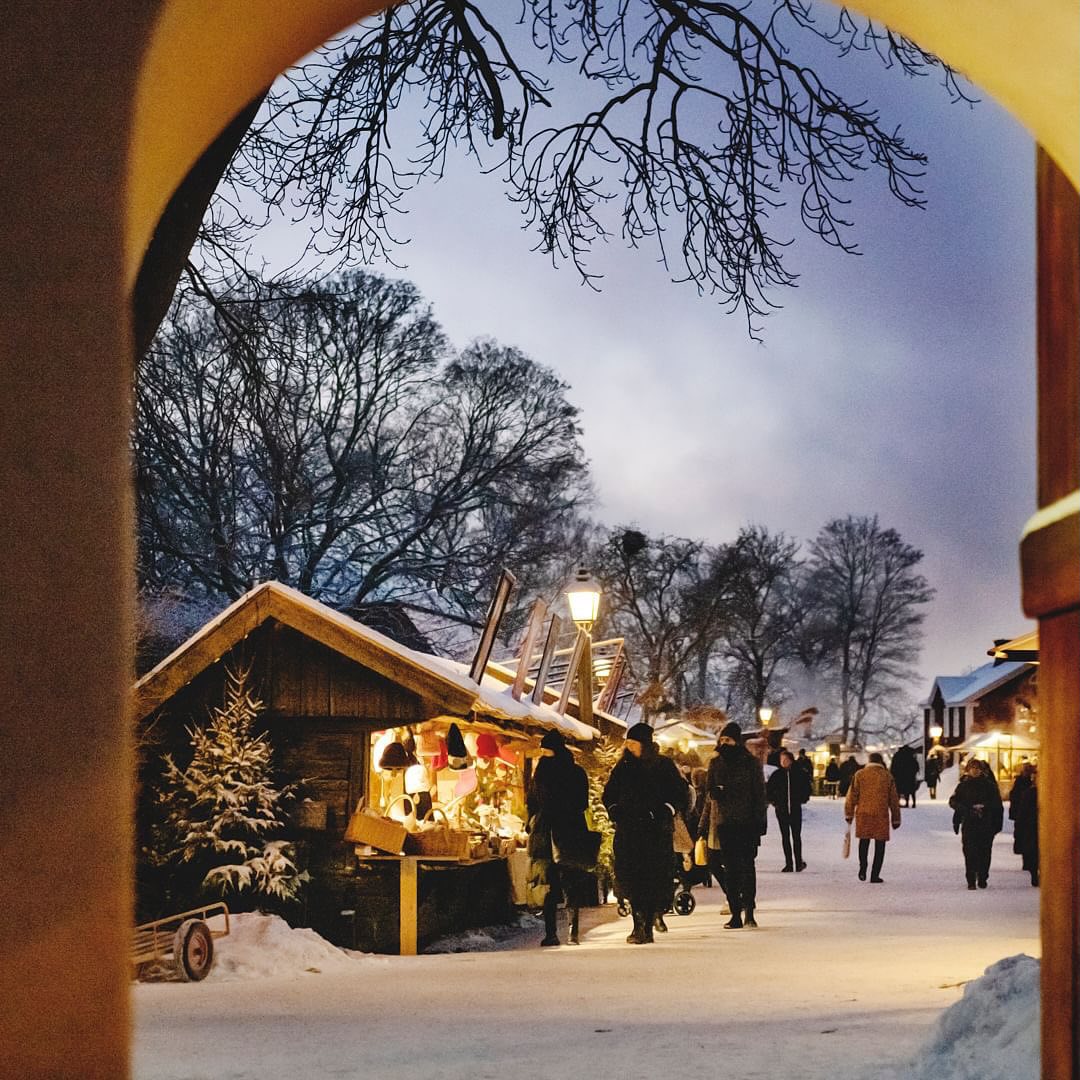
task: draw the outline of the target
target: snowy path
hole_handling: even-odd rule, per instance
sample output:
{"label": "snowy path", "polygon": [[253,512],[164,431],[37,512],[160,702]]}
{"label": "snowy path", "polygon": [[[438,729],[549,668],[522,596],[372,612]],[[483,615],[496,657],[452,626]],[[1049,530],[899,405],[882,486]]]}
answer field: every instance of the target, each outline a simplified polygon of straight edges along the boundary
{"label": "snowy path", "polygon": [[1038,956],[1038,897],[1011,851],[1011,834],[999,835],[988,891],[966,891],[959,845],[943,802],[920,802],[888,846],[882,886],[857,882],[855,859],[841,860],[842,803],[815,799],[808,808],[804,834],[806,873],[784,874],[773,820],[759,859],[759,930],[724,931],[719,889],[695,889],[698,908],[689,918],[669,917],[670,933],[648,948],[626,946],[627,919],[593,928],[579,948],[529,949],[407,958],[363,956],[347,969],[236,982],[142,985],[135,988],[137,1080],[263,1080],[353,1077],[456,1080],[684,1077],[736,1080],[797,1076],[802,1080],[845,1080],[906,1077],[906,1062],[926,1037],[937,1015],[960,996],[963,985],[1001,957],[1023,952]]}

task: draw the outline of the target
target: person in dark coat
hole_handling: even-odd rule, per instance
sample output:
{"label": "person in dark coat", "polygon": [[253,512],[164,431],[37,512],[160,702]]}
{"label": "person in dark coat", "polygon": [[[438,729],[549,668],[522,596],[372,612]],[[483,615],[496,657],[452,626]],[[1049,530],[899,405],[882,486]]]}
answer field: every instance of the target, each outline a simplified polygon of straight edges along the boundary
{"label": "person in dark coat", "polygon": [[911,747],[905,745],[898,748],[893,756],[890,766],[890,771],[895,781],[899,797],[904,800],[903,806],[913,808],[916,804],[916,792],[918,784],[919,770],[919,764],[917,756]]}
{"label": "person in dark coat", "polygon": [[838,793],[841,776],[840,767],[835,757],[831,757],[826,767],[824,775],[826,790],[830,798],[835,799]]}
{"label": "person in dark coat", "polygon": [[648,724],[638,723],[627,730],[625,752],[613,768],[603,793],[603,802],[615,827],[614,846],[615,873],[620,894],[626,898],[632,910],[634,927],[626,942],[633,944],[651,943],[657,918],[666,910],[672,893],[673,869],[673,822],[675,813],[686,814],[690,791],[673,760],[659,754],[653,741],[653,730]]}
{"label": "person in dark coat", "polygon": [[545,926],[542,946],[560,945],[557,933],[557,910],[559,902],[565,898],[570,917],[569,944],[579,944],[579,910],[585,901],[586,875],[579,862],[587,845],[588,833],[585,814],[588,803],[588,780],[584,769],[575,762],[561,735],[551,730],[541,740],[542,756],[536,766],[528,794],[530,875],[529,880],[529,898],[542,907]]}
{"label": "person in dark coat", "polygon": [[931,754],[927,756],[924,772],[924,776],[928,789],[931,800],[936,800],[937,787],[941,774],[941,764],[939,755],[935,754]]}
{"label": "person in dark coat", "polygon": [[781,872],[803,871],[807,866],[802,857],[802,806],[809,800],[811,788],[805,772],[787,750],[782,750],[779,759],[780,767],[773,772],[766,783],[766,795],[769,803],[773,806],[779,828],[786,863]]}
{"label": "person in dark coat", "polygon": [[1003,807],[997,783],[986,764],[976,759],[970,759],[949,803],[954,810],[953,823],[954,831],[961,833],[968,890],[987,887],[994,838],[1003,826]]}
{"label": "person in dark coat", "polygon": [[850,787],[855,774],[863,767],[857,760],[854,755],[850,755],[839,767],[839,785],[838,790],[841,797],[846,796]]}
{"label": "person in dark coat", "polygon": [[1037,768],[1030,762],[1024,765],[1010,792],[1009,818],[1014,821],[1014,851],[1021,855],[1023,869],[1029,872],[1032,886],[1039,886],[1038,792],[1037,787]]}
{"label": "person in dark coat", "polygon": [[798,755],[794,760],[793,765],[802,770],[807,782],[808,786],[812,791],[814,775],[814,764],[807,754],[805,749],[800,749]]}
{"label": "person in dark coat", "polygon": [[708,785],[724,867],[724,887],[732,915],[724,928],[756,927],[756,872],[755,861],[761,837],[767,830],[767,808],[763,770],[759,761],[743,746],[741,729],[732,721],[720,731],[716,756],[709,764]]}

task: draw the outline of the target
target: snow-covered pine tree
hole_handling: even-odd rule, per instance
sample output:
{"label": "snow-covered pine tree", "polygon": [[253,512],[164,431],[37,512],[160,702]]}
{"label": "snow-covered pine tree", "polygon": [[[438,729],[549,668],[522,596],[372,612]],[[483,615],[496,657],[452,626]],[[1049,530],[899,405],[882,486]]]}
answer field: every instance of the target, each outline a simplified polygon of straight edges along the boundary
{"label": "snow-covered pine tree", "polygon": [[285,825],[283,805],[295,795],[292,786],[278,789],[272,779],[272,749],[267,737],[253,729],[263,705],[250,687],[250,669],[227,670],[224,704],[213,709],[206,727],[189,728],[193,754],[190,764],[182,770],[168,755],[158,799],[165,818],[162,833],[168,839],[165,858],[174,865],[191,868],[199,891],[216,895],[248,893],[253,900],[294,901],[308,875],[297,867],[291,844],[273,837]]}

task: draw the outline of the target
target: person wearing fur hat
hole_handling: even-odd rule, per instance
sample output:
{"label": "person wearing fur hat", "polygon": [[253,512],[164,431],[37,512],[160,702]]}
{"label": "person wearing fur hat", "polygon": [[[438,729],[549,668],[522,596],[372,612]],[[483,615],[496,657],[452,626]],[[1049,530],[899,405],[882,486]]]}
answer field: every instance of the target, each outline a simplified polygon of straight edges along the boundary
{"label": "person wearing fur hat", "polygon": [[717,745],[717,754],[710,763],[707,784],[713,806],[715,825],[725,870],[724,886],[731,914],[725,928],[756,927],[756,857],[761,837],[767,830],[767,807],[763,766],[743,745],[741,731],[736,723],[730,721],[721,731]]}
{"label": "person wearing fur hat", "polygon": [[615,827],[614,846],[615,872],[620,892],[631,906],[634,927],[626,942],[633,944],[652,943],[655,923],[669,905],[672,887],[673,822],[675,813],[686,813],[689,800],[689,789],[672,760],[659,754],[653,740],[653,730],[648,724],[640,723],[628,728],[624,754],[613,768],[603,793],[603,802]]}
{"label": "person wearing fur hat", "polygon": [[574,760],[560,733],[550,730],[541,741],[542,756],[537,763],[527,797],[529,820],[529,848],[530,862],[528,893],[531,902],[542,908],[546,928],[541,946],[556,946],[560,944],[557,932],[557,909],[563,897],[570,913],[569,944],[579,945],[579,910],[586,900],[587,877],[581,862],[589,859],[584,853],[588,836],[585,814],[588,803],[588,782],[586,773]]}

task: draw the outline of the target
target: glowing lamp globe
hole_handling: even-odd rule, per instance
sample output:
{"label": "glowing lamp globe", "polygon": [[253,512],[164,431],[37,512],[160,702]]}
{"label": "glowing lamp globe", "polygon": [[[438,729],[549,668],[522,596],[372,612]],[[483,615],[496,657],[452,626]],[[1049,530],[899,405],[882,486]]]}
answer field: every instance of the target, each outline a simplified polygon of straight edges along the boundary
{"label": "glowing lamp globe", "polygon": [[594,580],[585,568],[581,567],[566,592],[571,617],[575,624],[588,631],[596,621],[600,605],[601,591],[599,584]]}

